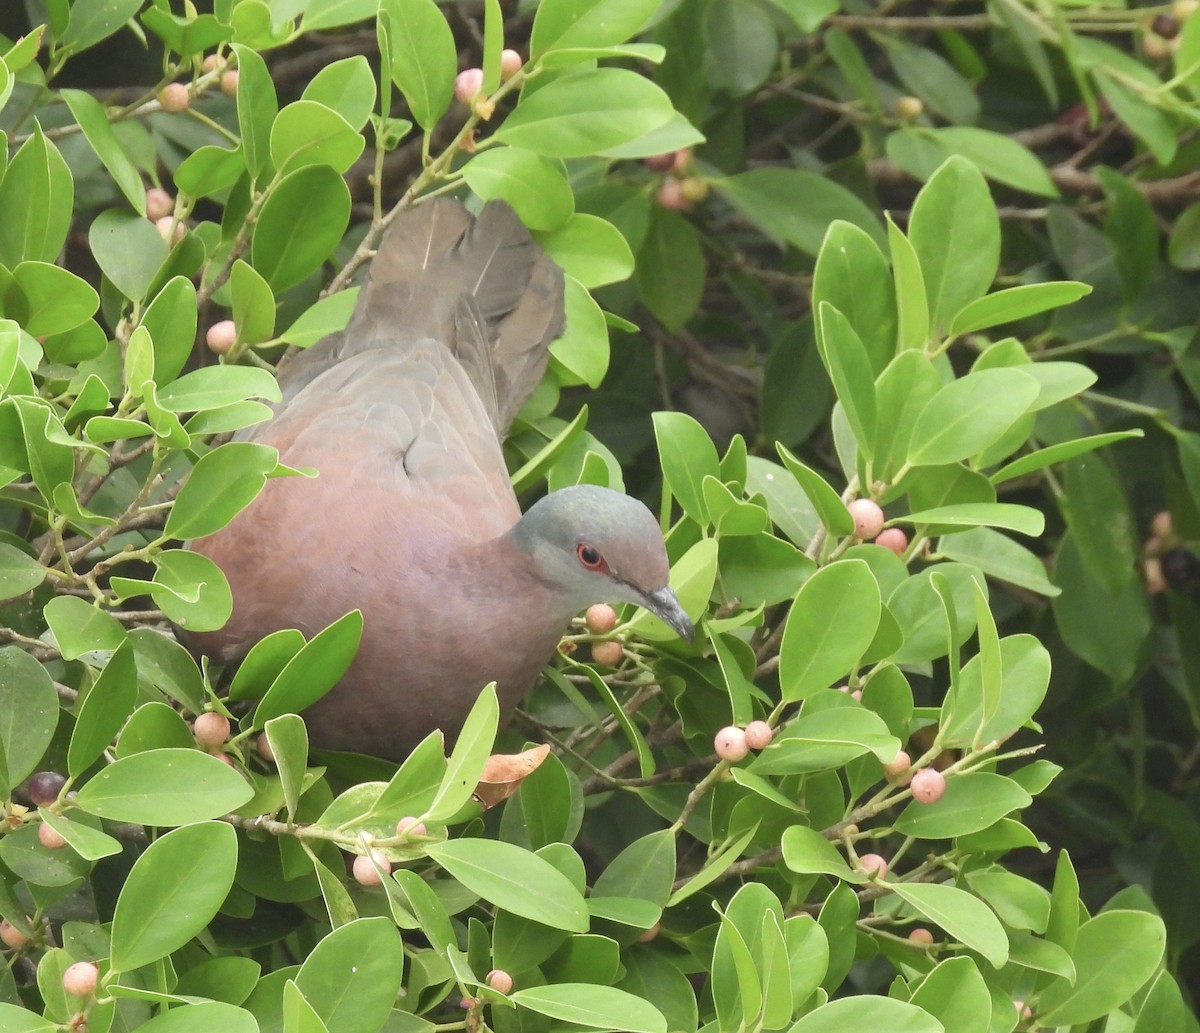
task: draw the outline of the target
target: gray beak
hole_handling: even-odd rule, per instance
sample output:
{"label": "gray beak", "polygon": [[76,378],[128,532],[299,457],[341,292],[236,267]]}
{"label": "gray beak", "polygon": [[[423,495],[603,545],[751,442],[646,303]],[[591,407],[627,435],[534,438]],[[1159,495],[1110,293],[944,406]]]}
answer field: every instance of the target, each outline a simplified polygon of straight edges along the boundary
{"label": "gray beak", "polygon": [[648,610],[675,630],[683,638],[690,643],[694,641],[694,628],[691,620],[680,604],[673,590],[669,586],[665,586],[645,594],[645,603]]}

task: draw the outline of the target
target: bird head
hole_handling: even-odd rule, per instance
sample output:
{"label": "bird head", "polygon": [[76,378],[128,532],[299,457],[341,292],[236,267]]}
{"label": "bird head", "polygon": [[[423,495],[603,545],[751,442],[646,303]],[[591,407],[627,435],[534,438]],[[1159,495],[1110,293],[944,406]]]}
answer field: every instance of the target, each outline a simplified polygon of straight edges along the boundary
{"label": "bird head", "polygon": [[535,572],[564,599],[564,607],[574,614],[596,602],[629,602],[646,608],[690,642],[694,636],[693,625],[668,583],[669,565],[659,524],[644,504],[615,490],[592,485],[577,485],[552,492],[533,505],[509,533],[515,545],[531,557]]}

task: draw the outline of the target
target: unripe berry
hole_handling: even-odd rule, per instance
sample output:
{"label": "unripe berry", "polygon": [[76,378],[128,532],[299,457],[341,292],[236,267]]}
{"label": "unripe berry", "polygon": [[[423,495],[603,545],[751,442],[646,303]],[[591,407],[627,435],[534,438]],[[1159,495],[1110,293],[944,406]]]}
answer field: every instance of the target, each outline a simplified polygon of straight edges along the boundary
{"label": "unripe berry", "polygon": [[875,876],[881,879],[886,878],[889,868],[887,861],[880,854],[870,853],[859,857],[858,867],[869,876]]}
{"label": "unripe berry", "polygon": [[220,90],[226,96],[231,98],[236,97],[238,91],[239,79],[239,72],[236,70],[230,70],[223,73],[220,80]]}
{"label": "unripe berry", "polygon": [[221,745],[227,741],[231,732],[230,721],[223,715],[216,712],[207,712],[198,716],[195,722],[193,731],[197,743],[208,750]]}
{"label": "unripe berry", "polygon": [[271,745],[265,732],[258,737],[255,744],[258,754],[265,760],[273,763],[275,759]]}
{"label": "unripe berry", "polygon": [[899,117],[907,121],[912,120],[920,116],[923,112],[924,108],[923,103],[919,98],[909,95],[899,97],[896,103],[896,112]]}
{"label": "unripe berry", "polygon": [[910,790],[915,801],[922,804],[929,804],[937,801],[943,796],[946,788],[946,777],[940,772],[933,768],[925,768],[913,774],[909,786]]}
{"label": "unripe berry", "polygon": [[460,102],[470,106],[483,88],[483,71],[479,68],[469,68],[458,74],[455,80],[454,91],[455,98]]}
{"label": "unripe berry", "polygon": [[851,692],[851,698],[857,702],[861,702],[863,693],[861,689],[856,689]]}
{"label": "unripe berry", "polygon": [[1014,998],[1013,1003],[1018,1015],[1019,1021],[1025,1021],[1030,1019],[1033,1015],[1032,1008],[1022,1000]]}
{"label": "unripe berry", "polygon": [[415,816],[404,816],[396,823],[396,834],[399,836],[409,835],[410,836],[424,836],[428,835],[427,829],[424,823],[419,821]]}
{"label": "unripe berry", "polygon": [[352,869],[353,876],[358,883],[364,886],[370,887],[382,885],[382,876],[391,872],[391,864],[382,852],[375,850],[370,850],[370,856],[359,855],[354,858]]}
{"label": "unripe berry", "polygon": [[30,777],[27,787],[28,796],[34,805],[40,807],[55,803],[66,781],[65,777],[56,771],[41,771]]}
{"label": "unripe berry", "polygon": [[675,164],[675,152],[667,152],[667,153],[649,156],[643,159],[644,164],[651,170],[657,172],[666,172],[674,168]]}
{"label": "unripe berry", "polygon": [[909,754],[901,749],[893,760],[884,765],[885,775],[888,781],[902,782],[907,779],[911,766],[911,759]]}
{"label": "unripe berry", "polygon": [[747,724],[744,731],[747,745],[750,749],[761,750],[770,744],[773,738],[774,731],[766,721],[756,720]]}
{"label": "unripe berry", "polygon": [[714,738],[714,747],[717,754],[723,761],[738,762],[747,756],[749,749],[745,730],[736,726],[727,726],[719,731]]}
{"label": "unripe berry", "polygon": [[170,193],[160,187],[152,187],[147,190],[145,196],[146,212],[147,218],[154,223],[159,219],[171,215],[174,210],[174,199]]}
{"label": "unripe berry", "polygon": [[873,500],[866,498],[856,498],[846,506],[854,522],[854,536],[861,540],[872,540],[876,538],[883,528],[885,519],[882,509]]}
{"label": "unripe berry", "polygon": [[1172,14],[1162,14],[1154,18],[1152,25],[1152,30],[1166,40],[1172,40],[1178,35],[1180,28],[1180,21]]}
{"label": "unripe berry", "polygon": [[1173,532],[1173,525],[1172,514],[1168,511],[1160,511],[1154,515],[1150,524],[1152,533],[1160,538],[1168,537]]}
{"label": "unripe berry", "polygon": [[624,650],[620,642],[612,641],[593,642],[591,649],[593,660],[602,665],[616,668],[621,662],[624,656]]}
{"label": "unripe berry", "polygon": [[922,927],[917,927],[910,931],[907,938],[914,943],[922,945],[928,945],[934,943],[934,937],[929,929]]}
{"label": "unripe berry", "polygon": [[1172,54],[1172,48],[1167,40],[1153,32],[1145,32],[1141,39],[1141,46],[1144,53],[1151,61],[1163,61]]}
{"label": "unripe berry", "polygon": [[187,110],[191,102],[190,94],[187,86],[181,83],[169,83],[159,91],[157,98],[163,111],[170,113],[179,113]]}
{"label": "unripe berry", "polygon": [[20,949],[30,942],[30,937],[6,919],[0,922],[0,942],[13,949]]}
{"label": "unripe berry", "polygon": [[585,614],[585,622],[589,632],[594,635],[605,634],[613,630],[617,622],[617,616],[615,611],[610,605],[603,603],[598,603],[589,607]]}
{"label": "unripe berry", "polygon": [[485,980],[488,986],[502,994],[506,994],[510,993],[513,987],[514,983],[512,976],[506,971],[498,969],[494,969],[488,972]]}
{"label": "unripe berry", "polygon": [[53,850],[61,849],[67,845],[67,840],[59,833],[44,822],[38,824],[38,838],[40,843],[48,849]]}
{"label": "unripe berry", "polygon": [[93,962],[76,962],[68,967],[63,973],[62,982],[64,990],[71,996],[80,997],[88,997],[95,993],[98,983],[98,968]]}
{"label": "unripe berry", "polygon": [[183,222],[177,222],[172,216],[168,215],[155,220],[155,225],[162,237],[172,246],[182,240],[186,233],[186,228]]}
{"label": "unripe berry", "polygon": [[677,211],[684,211],[690,208],[691,204],[683,194],[680,182],[672,178],[668,178],[661,183],[657,192],[657,201],[665,209]]}
{"label": "unripe berry", "polygon": [[523,59],[518,51],[511,49],[503,49],[501,56],[501,80],[507,81],[523,68]]}
{"label": "unripe berry", "polygon": [[904,531],[896,526],[881,531],[874,540],[875,544],[885,548],[894,553],[902,556],[908,546],[908,538]]}
{"label": "unripe berry", "polygon": [[235,323],[231,320],[222,320],[209,327],[206,333],[206,342],[211,351],[217,354],[225,354],[236,344],[237,332]]}
{"label": "unripe berry", "polygon": [[680,180],[680,192],[683,198],[690,203],[699,203],[706,199],[710,190],[708,182],[698,176],[690,176]]}
{"label": "unripe berry", "polygon": [[213,72],[219,67],[223,67],[226,62],[222,57],[214,53],[205,57],[201,65],[202,71],[206,74]]}

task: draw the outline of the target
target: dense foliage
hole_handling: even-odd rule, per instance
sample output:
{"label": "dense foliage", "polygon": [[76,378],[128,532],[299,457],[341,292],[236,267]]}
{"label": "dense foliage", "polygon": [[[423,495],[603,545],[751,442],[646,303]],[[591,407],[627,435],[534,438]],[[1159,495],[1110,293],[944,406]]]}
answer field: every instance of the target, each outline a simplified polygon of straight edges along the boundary
{"label": "dense foliage", "polygon": [[[345,1033],[551,1029],[1002,1033],[1039,1028],[1189,1032],[1200,959],[1200,614],[1191,544],[1200,537],[1196,268],[1200,268],[1200,21],[1193,0],[1145,9],[1035,1],[869,6],[834,0],[546,0],[506,12],[497,0],[439,6],[432,0],[27,0],[0,11],[0,119],[9,143],[0,168],[0,941],[0,1031],[107,1030]],[[261,642],[236,671],[195,663],[171,630],[218,628],[231,612],[224,574],[179,544],[227,525],[282,468],[273,449],[227,438],[268,416],[277,360],[345,325],[370,251],[396,211],[434,193],[508,200],[567,274],[568,330],[506,447],[521,496],[583,480],[627,488],[660,510],[677,592],[699,627],[691,647],[644,612],[574,624],[546,676],[505,729],[486,690],[449,755],[433,735],[400,768],[367,758],[312,754],[300,710],[338,681],[362,631],[355,611],[310,639],[286,630]]]}

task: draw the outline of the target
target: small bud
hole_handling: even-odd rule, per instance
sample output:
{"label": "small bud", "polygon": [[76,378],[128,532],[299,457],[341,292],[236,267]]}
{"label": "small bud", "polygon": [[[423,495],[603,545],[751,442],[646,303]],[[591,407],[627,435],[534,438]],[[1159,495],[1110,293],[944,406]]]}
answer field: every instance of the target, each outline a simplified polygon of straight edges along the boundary
{"label": "small bud", "polygon": [[488,986],[494,990],[502,994],[509,994],[513,988],[514,982],[512,977],[508,972],[498,969],[494,969],[488,972],[485,980]]}
{"label": "small bud", "polygon": [[419,821],[415,816],[404,816],[396,823],[396,834],[399,836],[424,836],[428,835],[427,829],[424,823]]}
{"label": "small bud", "polygon": [[886,878],[889,868],[887,861],[881,855],[874,853],[859,856],[858,867],[868,875],[882,879]]}
{"label": "small bud", "polygon": [[609,667],[616,667],[620,665],[624,656],[624,650],[622,644],[616,641],[604,641],[592,643],[591,650],[594,662]]}
{"label": "small bud", "polygon": [[239,78],[239,72],[236,70],[230,70],[223,73],[220,79],[220,91],[226,96],[232,98],[236,97],[238,92]]}
{"label": "small bud", "polygon": [[231,731],[231,726],[228,718],[218,712],[207,712],[198,716],[194,724],[193,733],[198,744],[206,749],[212,749],[225,743],[229,738]]}
{"label": "small bud", "polygon": [[523,66],[524,62],[519,52],[512,49],[503,49],[501,56],[501,77],[502,81],[507,81],[519,72]]}
{"label": "small bud", "polygon": [[68,967],[63,973],[62,982],[63,987],[67,994],[77,997],[89,997],[94,994],[98,984],[98,968],[93,962],[76,962]]}
{"label": "small bud", "polygon": [[946,777],[940,772],[933,768],[925,768],[913,774],[909,785],[914,801],[923,804],[929,804],[937,801],[943,796],[946,788]]}
{"label": "small bud", "polygon": [[854,534],[856,538],[866,541],[875,539],[883,529],[885,520],[883,511],[873,500],[866,498],[857,498],[850,502],[847,507],[848,511],[854,522]]}
{"label": "small bud", "polygon": [[461,103],[470,106],[483,88],[483,71],[479,68],[470,68],[459,73],[455,80],[454,89],[454,96]]}
{"label": "small bud", "polygon": [[907,781],[911,766],[911,759],[909,754],[901,749],[893,760],[884,765],[884,772],[888,781],[899,782]]}
{"label": "small bud", "polygon": [[160,187],[152,187],[147,190],[145,195],[146,213],[148,219],[154,223],[161,218],[169,216],[174,212],[174,198],[170,193]]}
{"label": "small bud", "polygon": [[0,921],[0,941],[6,946],[13,949],[21,949],[30,942],[31,937],[24,933],[6,919]]}
{"label": "small bud", "polygon": [[187,86],[182,83],[169,83],[159,91],[157,98],[163,111],[170,113],[179,113],[187,110],[191,102],[191,97]]}
{"label": "small bud", "polygon": [[923,113],[924,107],[923,103],[919,98],[909,95],[899,97],[896,103],[896,112],[899,117],[907,122],[915,119]]}
{"label": "small bud", "polygon": [[186,227],[183,222],[177,222],[170,214],[155,220],[155,225],[163,239],[173,246],[182,240],[186,233]]}
{"label": "small bud", "polygon": [[714,738],[714,747],[717,754],[723,761],[738,762],[747,756],[749,749],[745,730],[736,726],[727,726],[719,731]]}
{"label": "small bud", "polygon": [[922,945],[928,945],[934,943],[934,937],[929,929],[922,927],[918,927],[911,930],[907,938],[914,943]]}
{"label": "small bud", "polygon": [[672,177],[661,182],[656,195],[658,203],[665,209],[677,211],[685,211],[691,208],[691,204],[683,195],[680,182]]}
{"label": "small bud", "polygon": [[382,885],[383,876],[391,872],[391,863],[381,851],[371,850],[369,855],[359,855],[354,858],[352,868],[353,877],[360,885],[371,887]]}
{"label": "small bud", "polygon": [[874,539],[874,543],[891,551],[897,555],[902,556],[908,547],[908,538],[904,531],[896,526],[882,530]]}
{"label": "small bud", "polygon": [[206,342],[211,351],[217,354],[227,354],[236,342],[237,332],[235,323],[231,320],[222,320],[209,327],[206,333]]}
{"label": "small bud", "polygon": [[585,614],[585,621],[588,631],[595,635],[606,634],[614,629],[617,622],[617,616],[615,610],[610,605],[603,603],[598,603],[589,607]]}
{"label": "small bud", "polygon": [[756,720],[747,724],[744,731],[748,748],[755,750],[761,750],[770,744],[774,735],[774,731],[766,721]]}
{"label": "small bud", "polygon": [[41,845],[50,850],[57,850],[67,846],[67,840],[57,831],[44,822],[38,824],[38,838]]}

